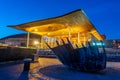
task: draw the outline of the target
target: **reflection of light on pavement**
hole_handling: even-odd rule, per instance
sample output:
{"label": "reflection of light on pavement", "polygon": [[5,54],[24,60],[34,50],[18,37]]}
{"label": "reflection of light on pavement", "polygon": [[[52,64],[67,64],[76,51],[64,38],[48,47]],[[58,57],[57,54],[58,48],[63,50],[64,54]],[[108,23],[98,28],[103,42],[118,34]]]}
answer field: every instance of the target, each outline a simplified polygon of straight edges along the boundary
{"label": "reflection of light on pavement", "polygon": [[[98,73],[96,74],[98,75],[87,73],[83,73],[78,71],[78,72],[76,71],[75,73],[72,69],[72,71],[65,66],[62,65],[64,64],[60,64],[62,63],[57,60],[59,59],[53,58],[39,58],[39,60],[38,60],[40,65],[38,66],[40,67],[36,67],[30,71],[30,79],[35,80],[39,79],[46,80],[64,80],[68,79],[69,80],[81,80],[82,77],[82,80],[107,80],[105,79],[110,80],[119,80],[120,78],[120,67],[119,69],[120,65],[120,62],[107,62],[107,66],[105,70],[101,71]],[[71,75],[73,76],[70,76]]]}

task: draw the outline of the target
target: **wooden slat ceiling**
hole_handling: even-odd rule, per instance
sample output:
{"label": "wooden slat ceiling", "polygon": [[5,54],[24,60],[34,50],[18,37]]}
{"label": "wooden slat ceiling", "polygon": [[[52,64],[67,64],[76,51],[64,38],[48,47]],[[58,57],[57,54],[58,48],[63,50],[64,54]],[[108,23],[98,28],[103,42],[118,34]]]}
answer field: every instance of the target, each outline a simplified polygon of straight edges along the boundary
{"label": "wooden slat ceiling", "polygon": [[36,21],[32,22],[29,22],[27,23],[14,26],[8,26],[14,28],[21,30],[22,30],[33,33],[45,36],[53,37],[57,36],[61,36],[68,35],[68,34],[70,30],[70,34],[73,35],[77,34],[78,32],[80,33],[84,32],[88,32],[94,35],[98,40],[102,40],[101,36],[100,35],[94,26],[89,20],[85,14],[81,9],[74,11],[64,15],[58,17],[52,18],[41,20]]}

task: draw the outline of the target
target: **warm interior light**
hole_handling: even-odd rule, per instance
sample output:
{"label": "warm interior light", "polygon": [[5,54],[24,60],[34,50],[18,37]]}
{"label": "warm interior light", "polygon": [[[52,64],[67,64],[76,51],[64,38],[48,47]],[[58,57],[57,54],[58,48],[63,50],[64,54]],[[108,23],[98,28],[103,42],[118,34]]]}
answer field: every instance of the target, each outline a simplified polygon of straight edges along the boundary
{"label": "warm interior light", "polygon": [[47,35],[50,35],[50,33],[47,33]]}
{"label": "warm interior light", "polygon": [[39,31],[37,30],[39,29],[35,29],[35,32]]}
{"label": "warm interior light", "polygon": [[40,43],[38,41],[34,41],[34,44],[37,45]]}
{"label": "warm interior light", "polygon": [[97,43],[93,42],[92,44],[94,45],[92,46],[97,45],[97,46],[106,45],[104,43],[98,42]]}

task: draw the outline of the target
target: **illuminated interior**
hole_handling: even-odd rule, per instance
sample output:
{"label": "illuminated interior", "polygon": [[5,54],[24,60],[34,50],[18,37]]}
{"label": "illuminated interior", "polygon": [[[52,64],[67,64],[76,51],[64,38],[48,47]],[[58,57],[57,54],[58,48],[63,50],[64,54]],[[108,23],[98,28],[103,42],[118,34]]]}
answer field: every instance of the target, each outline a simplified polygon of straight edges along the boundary
{"label": "illuminated interior", "polygon": [[83,11],[84,10],[79,9],[79,10],[74,11],[64,15],[58,17],[52,18],[41,20],[30,22],[23,24],[12,26],[8,26],[14,28],[21,30],[22,30],[33,33],[38,34],[40,35],[49,37],[59,39],[63,39],[67,37],[76,44],[77,43],[82,42],[84,43],[86,41],[90,41],[91,39],[91,35],[92,35],[98,40],[102,40],[102,38],[94,26],[89,20],[88,18]]}

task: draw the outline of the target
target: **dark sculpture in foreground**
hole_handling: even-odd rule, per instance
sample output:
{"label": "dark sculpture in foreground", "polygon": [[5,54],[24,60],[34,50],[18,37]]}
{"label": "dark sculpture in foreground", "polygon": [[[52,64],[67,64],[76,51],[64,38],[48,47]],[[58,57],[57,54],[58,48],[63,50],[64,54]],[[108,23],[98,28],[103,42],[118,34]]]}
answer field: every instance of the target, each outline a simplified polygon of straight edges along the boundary
{"label": "dark sculpture in foreground", "polygon": [[[106,56],[105,49],[103,45],[101,47],[101,51],[99,51],[99,49],[97,45],[94,45],[94,46],[90,44],[92,43],[88,42],[88,45],[85,47],[82,43],[82,47],[80,49],[76,44],[76,48],[74,49],[70,41],[67,38],[68,43],[65,43],[62,39],[63,45],[60,45],[56,40],[56,42],[58,46],[53,48],[52,48],[46,43],[47,45],[55,54],[62,63],[70,68],[77,70],[88,72],[94,72],[102,70],[106,68]],[[103,43],[102,40],[101,43]]]}

